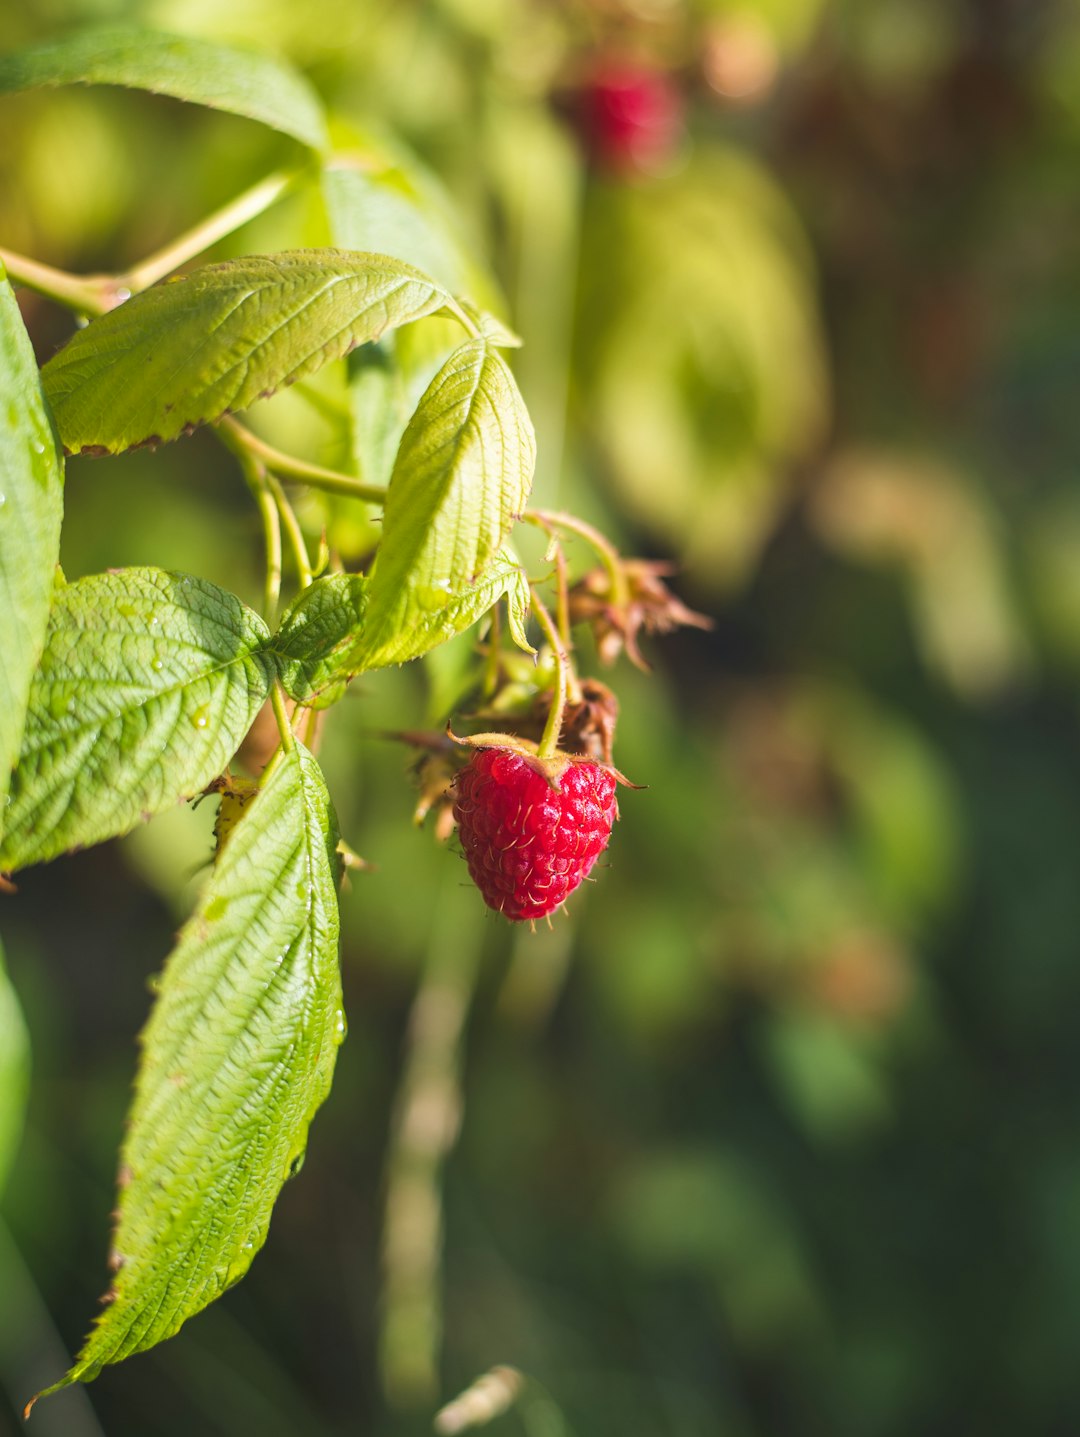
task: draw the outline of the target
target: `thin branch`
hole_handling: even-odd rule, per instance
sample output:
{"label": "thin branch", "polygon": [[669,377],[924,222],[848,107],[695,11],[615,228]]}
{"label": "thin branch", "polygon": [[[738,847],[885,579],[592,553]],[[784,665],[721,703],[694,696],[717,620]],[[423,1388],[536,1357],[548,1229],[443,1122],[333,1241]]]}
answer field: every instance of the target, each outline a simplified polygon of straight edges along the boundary
{"label": "thin branch", "polygon": [[219,427],[216,431],[220,440],[236,457],[247,485],[258,507],[263,526],[266,555],[266,578],[264,592],[264,618],[271,627],[275,623],[282,579],[282,542],[280,512],[272,486],[272,481],[264,465],[230,434]]}
{"label": "thin branch", "polygon": [[302,176],[300,171],[279,171],[268,176],[232,201],[139,263],[119,279],[134,293],[147,288],[243,225],[264,212],[280,198]]}
{"label": "thin branch", "polygon": [[561,529],[574,534],[583,539],[592,547],[610,577],[612,589],[612,602],[619,606],[630,601],[626,578],[618,552],[602,533],[590,524],[574,515],[561,511],[548,511],[536,509],[526,511],[521,518],[541,528],[550,535],[554,529]]}
{"label": "thin branch", "polygon": [[5,249],[0,249],[0,260],[13,282],[30,289],[81,315],[97,317],[118,306],[133,294],[145,289],[267,209],[300,178],[302,171],[281,171],[268,176],[224,207],[123,274],[79,276]]}
{"label": "thin branch", "polygon": [[96,317],[115,307],[130,295],[130,290],[117,278],[104,275],[78,276],[5,249],[0,248],[0,261],[12,282],[44,296],[83,316]]}
{"label": "thin branch", "polygon": [[286,705],[285,695],[280,683],[275,682],[271,690],[271,701],[281,740],[281,751],[287,753],[292,751],[295,746],[295,739]]}
{"label": "thin branch", "polygon": [[272,471],[281,478],[295,481],[323,491],[337,493],[374,503],[384,503],[387,491],[384,486],[368,484],[353,476],[307,463],[273,447],[231,416],[226,416],[216,423],[220,432],[227,433],[248,452],[257,457]]}
{"label": "thin branch", "polygon": [[313,582],[313,574],[306,542],[300,525],[294,510],[278,480],[273,475],[267,474],[267,483],[272,494],[289,540],[297,570],[300,587],[305,588]]}
{"label": "thin branch", "polygon": [[550,645],[556,661],[556,692],[537,751],[538,757],[542,759],[550,759],[558,747],[567,700],[577,701],[580,697],[580,691],[568,655],[550,615],[537,593],[536,588],[532,588],[532,607]]}

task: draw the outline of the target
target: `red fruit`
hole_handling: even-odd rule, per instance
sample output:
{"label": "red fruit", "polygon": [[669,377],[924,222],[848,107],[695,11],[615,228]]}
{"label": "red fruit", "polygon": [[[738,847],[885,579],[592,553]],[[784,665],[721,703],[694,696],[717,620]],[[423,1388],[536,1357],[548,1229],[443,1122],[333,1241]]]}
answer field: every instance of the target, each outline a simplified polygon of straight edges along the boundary
{"label": "red fruit", "polygon": [[599,65],[578,94],[578,126],[587,147],[600,167],[616,174],[652,173],[664,168],[677,148],[682,126],[682,99],[676,86],[663,71],[629,62],[610,61]]}
{"label": "red fruit", "polygon": [[557,791],[525,756],[503,749],[479,749],[455,780],[454,810],[469,871],[487,904],[515,922],[542,918],[561,905],[589,873],[608,842],[618,811],[615,772],[591,761],[573,761],[563,769]]}

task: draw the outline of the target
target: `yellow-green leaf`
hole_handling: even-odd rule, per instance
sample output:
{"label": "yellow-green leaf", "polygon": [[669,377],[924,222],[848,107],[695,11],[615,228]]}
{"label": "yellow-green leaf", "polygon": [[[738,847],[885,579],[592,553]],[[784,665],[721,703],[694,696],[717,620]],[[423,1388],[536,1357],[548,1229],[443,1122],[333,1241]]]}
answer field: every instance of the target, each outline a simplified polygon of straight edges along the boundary
{"label": "yellow-green leaf", "polygon": [[319,150],[327,144],[325,115],[318,97],[303,77],[292,68],[263,54],[190,37],[172,35],[131,25],[111,25],[82,30],[60,39],[0,57],[0,93],[48,85],[89,84],[113,85],[153,92],[253,119]]}
{"label": "yellow-green leaf", "polygon": [[329,249],[311,249],[248,257],[203,267],[140,293],[77,332],[41,373],[63,444],[70,451],[105,453],[171,440],[201,424],[243,408],[391,329],[453,304],[448,293],[412,266],[386,256]]}
{"label": "yellow-green leaf", "polygon": [[[535,461],[535,439],[525,406],[505,360],[485,338],[476,338],[457,348],[427,389],[402,439],[387,496],[381,544],[369,579],[364,625],[349,659],[356,671],[412,659],[470,624],[508,589],[513,560],[503,559],[488,572],[529,495]],[[493,598],[489,581],[499,574]]]}

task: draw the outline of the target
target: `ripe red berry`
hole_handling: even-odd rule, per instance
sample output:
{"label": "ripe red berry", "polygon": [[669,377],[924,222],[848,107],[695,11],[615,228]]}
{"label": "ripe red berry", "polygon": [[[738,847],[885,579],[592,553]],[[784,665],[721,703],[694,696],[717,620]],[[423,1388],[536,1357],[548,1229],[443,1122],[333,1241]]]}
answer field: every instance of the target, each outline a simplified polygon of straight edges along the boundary
{"label": "ripe red berry", "polygon": [[677,148],[682,125],[682,100],[676,85],[664,72],[648,66],[612,60],[599,64],[579,92],[577,104],[578,128],[588,151],[601,168],[613,174],[653,173],[666,167]]}
{"label": "ripe red berry", "polygon": [[470,874],[488,905],[516,922],[541,918],[551,913],[580,885],[607,844],[618,812],[613,771],[590,761],[571,762],[561,774],[559,791],[554,789],[540,771],[520,754],[499,748],[479,749],[456,778],[454,809]]}

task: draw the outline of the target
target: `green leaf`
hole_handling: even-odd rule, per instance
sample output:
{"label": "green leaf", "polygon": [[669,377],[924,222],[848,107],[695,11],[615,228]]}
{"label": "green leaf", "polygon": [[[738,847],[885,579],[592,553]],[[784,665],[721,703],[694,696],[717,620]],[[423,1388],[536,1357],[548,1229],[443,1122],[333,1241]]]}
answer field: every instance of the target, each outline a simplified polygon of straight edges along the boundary
{"label": "green leaf", "polygon": [[402,438],[385,505],[382,541],[369,579],[365,624],[348,660],[356,671],[414,658],[468,625],[514,584],[509,571],[518,567],[506,557],[486,572],[527,501],[535,460],[535,442],[529,417],[508,366],[486,340],[480,338],[461,344],[432,381]]}
{"label": "green leaf", "polygon": [[84,327],[42,370],[44,385],[63,442],[70,451],[103,453],[171,440],[205,422],[245,407],[391,329],[454,304],[447,293],[413,267],[382,255],[313,248],[244,258],[203,267],[142,292]]}
{"label": "green leaf", "polygon": [[322,706],[312,700],[332,701],[343,679],[341,655],[355,644],[366,606],[366,580],[359,574],[333,574],[317,580],[303,590],[283,616],[272,646],[278,660],[282,683],[290,698],[312,706]]}
{"label": "green leaf", "polygon": [[377,342],[361,347],[349,356],[347,371],[352,453],[356,471],[365,483],[385,486],[389,481],[398,445],[408,419],[403,371],[396,359],[396,334],[392,334]]}
{"label": "green leaf", "polygon": [[203,40],[166,34],[128,24],[86,29],[64,38],[0,57],[0,94],[46,85],[105,84],[145,90],[239,115],[259,122],[317,149],[325,148],[327,141],[325,115],[316,93],[294,69],[264,55]]}
{"label": "green leaf", "polygon": [[[348,390],[354,464],[364,482],[386,486],[390,481],[399,445],[411,417],[431,381],[461,341],[460,325],[434,315],[389,335],[376,344],[363,346],[348,357]],[[463,311],[472,308],[461,302]]]}
{"label": "green leaf", "polygon": [[0,831],[4,825],[4,808],[11,773],[18,755],[32,678],[42,652],[58,554],[63,504],[63,465],[43,399],[36,361],[13,293],[0,264],[0,612],[4,617],[4,632],[0,652]]}
{"label": "green leaf", "polygon": [[465,243],[452,205],[438,180],[416,157],[394,140],[354,130],[348,151],[335,154],[324,169],[322,187],[334,242],[345,248],[390,254],[419,268],[457,295],[465,294],[489,308],[500,309],[505,305],[492,276],[473,259],[473,246]]}
{"label": "green leaf", "polygon": [[205,581],[148,567],[86,577],[56,591],[40,667],[34,680],[21,751],[12,781],[8,820],[0,852],[0,870],[18,868],[128,831],[141,820],[201,791],[228,763],[268,694],[275,667],[271,657],[261,652],[270,637],[262,620],[225,591]]}
{"label": "green leaf", "polygon": [[4,966],[3,951],[0,946],[0,1191],[2,1191],[21,1133],[29,1084],[29,1042],[18,1001]]}
{"label": "green leaf", "polygon": [[154,1010],[142,1036],[142,1060],[120,1168],[118,1218],[111,1262],[116,1274],[107,1305],[72,1369],[50,1391],[97,1376],[101,1369],[174,1335],[185,1322],[242,1277],[265,1240],[276,1195],[303,1157],[310,1121],[328,1092],[344,1027],[338,959],[339,924],[336,891],[336,826],[322,774],[312,755],[299,743],[281,759],[230,837],[195,913],[185,927],[161,977]]}

